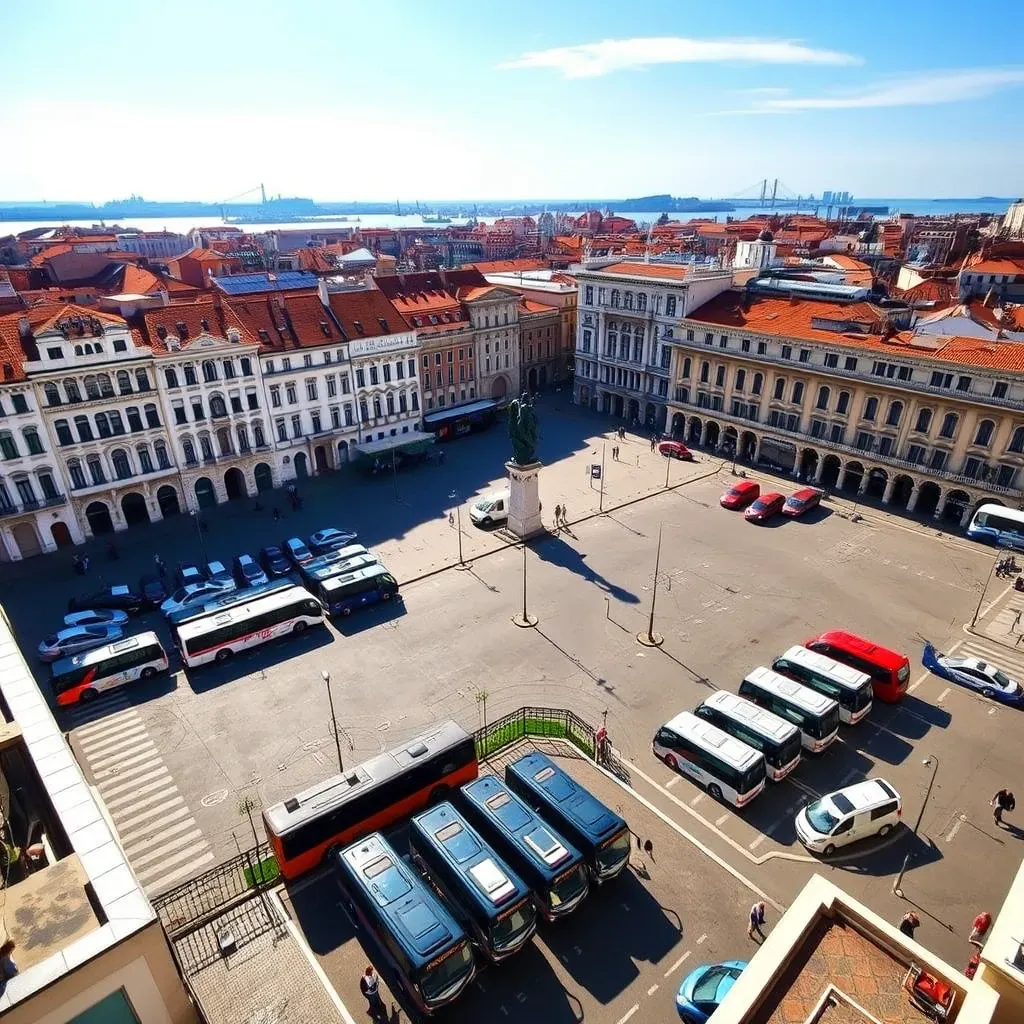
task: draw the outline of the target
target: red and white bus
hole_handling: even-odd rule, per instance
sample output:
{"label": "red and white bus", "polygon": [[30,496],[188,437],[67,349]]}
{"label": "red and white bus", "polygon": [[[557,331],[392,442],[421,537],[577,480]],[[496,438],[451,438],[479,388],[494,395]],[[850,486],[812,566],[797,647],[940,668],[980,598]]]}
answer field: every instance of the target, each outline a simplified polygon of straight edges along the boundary
{"label": "red and white bus", "polygon": [[54,662],[51,667],[51,681],[57,705],[64,706],[88,702],[106,692],[137,681],[150,678],[169,669],[167,656],[155,632],[142,632],[86,652]]}
{"label": "red and white bus", "polygon": [[474,737],[450,720],[398,748],[376,756],[351,769],[264,810],[263,817],[267,835],[282,874],[289,880],[319,866],[330,848],[349,844],[441,800],[479,775]]}
{"label": "red and white bus", "polygon": [[301,634],[307,627],[325,622],[323,605],[302,587],[292,587],[261,595],[254,595],[251,601],[211,611],[207,614],[172,624],[172,634],[183,661],[190,668],[213,661],[224,662],[233,654],[283,636]]}

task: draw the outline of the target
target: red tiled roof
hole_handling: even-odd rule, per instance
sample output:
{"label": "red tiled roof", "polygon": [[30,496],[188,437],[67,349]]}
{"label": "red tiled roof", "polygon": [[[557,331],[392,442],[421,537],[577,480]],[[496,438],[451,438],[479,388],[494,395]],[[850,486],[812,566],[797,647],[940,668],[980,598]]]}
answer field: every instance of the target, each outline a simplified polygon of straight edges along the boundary
{"label": "red tiled roof", "polygon": [[[827,301],[751,296],[749,308],[744,310],[739,293],[726,292],[698,308],[688,319],[700,324],[729,327],[736,330],[811,341],[841,347],[875,351],[897,358],[948,362],[985,368],[1024,371],[1024,343],[948,336],[918,337],[908,330],[885,338],[881,333],[885,312],[868,303],[839,304]],[[816,319],[850,324],[848,332],[826,330],[812,323]],[[875,333],[861,333],[858,327]]]}
{"label": "red tiled roof", "polygon": [[202,262],[221,262],[227,259],[235,259],[235,257],[209,249],[196,247],[172,259],[177,260],[181,260],[189,258]]}
{"label": "red tiled roof", "polygon": [[61,254],[72,252],[74,248],[72,244],[68,243],[63,243],[54,245],[42,250],[31,257],[29,262],[33,266],[43,266],[48,259]]}
{"label": "red tiled roof", "polygon": [[1024,275],[1024,260],[1009,258],[990,258],[965,266],[963,272],[996,275]]}
{"label": "red tiled roof", "polygon": [[901,297],[909,303],[923,302],[936,302],[942,304],[950,304],[954,302],[958,294],[956,282],[934,277],[928,278],[909,288],[902,291]]}
{"label": "red tiled roof", "polygon": [[491,294],[501,290],[496,286],[490,285],[459,288],[456,294],[459,300],[470,302],[494,296]]}
{"label": "red tiled roof", "polygon": [[548,261],[543,259],[522,259],[499,260],[488,262],[475,262],[466,265],[485,275],[489,274],[508,273],[520,271],[543,270],[549,267]]}
{"label": "red tiled roof", "polygon": [[399,311],[382,292],[376,289],[333,292],[329,294],[330,309],[350,340],[357,340],[363,337],[373,337],[403,332],[410,329]]}
{"label": "red tiled roof", "polygon": [[273,351],[341,344],[345,339],[334,318],[315,292],[272,294],[225,299],[226,304],[237,317],[251,337],[258,339],[262,349]]}
{"label": "red tiled roof", "polygon": [[[205,334],[226,339],[228,327],[238,328],[243,343],[252,344],[257,340],[256,335],[249,333],[246,327],[231,309],[216,296],[188,302],[177,302],[141,312],[133,322],[136,328],[140,328],[146,342],[152,349],[155,356],[167,355],[171,350],[167,348],[167,336],[179,337],[182,349],[186,349],[199,335]],[[184,333],[181,328],[182,323],[185,328]]]}
{"label": "red tiled roof", "polygon": [[[7,381],[22,381],[26,379],[23,365],[26,359],[26,354],[22,347],[20,333],[18,325],[20,319],[24,314],[20,312],[11,315],[0,316],[0,383]],[[6,370],[9,365],[10,371]]]}
{"label": "red tiled roof", "polygon": [[519,304],[520,311],[529,314],[538,314],[559,313],[558,307],[553,306],[527,298],[521,297]]}
{"label": "red tiled roof", "polygon": [[647,277],[654,279],[676,280],[681,281],[688,275],[688,267],[681,265],[634,263],[627,262],[611,265],[600,269],[600,273],[617,275]]}
{"label": "red tiled roof", "polygon": [[839,268],[850,271],[871,271],[870,266],[846,254],[836,252],[824,253],[822,258],[829,260]]}

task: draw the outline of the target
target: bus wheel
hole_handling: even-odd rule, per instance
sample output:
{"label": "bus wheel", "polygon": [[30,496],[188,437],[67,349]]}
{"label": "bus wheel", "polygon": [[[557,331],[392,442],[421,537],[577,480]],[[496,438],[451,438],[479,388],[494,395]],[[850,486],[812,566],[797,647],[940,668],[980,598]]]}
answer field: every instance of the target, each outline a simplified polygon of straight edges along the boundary
{"label": "bus wheel", "polygon": [[347,616],[351,615],[351,608],[349,607],[344,607],[342,610],[342,615],[347,617]]}
{"label": "bus wheel", "polygon": [[228,660],[232,653],[230,648],[225,647],[218,651],[215,657],[216,662],[223,663]]}
{"label": "bus wheel", "polygon": [[300,620],[294,624],[292,632],[295,634],[301,634],[306,628],[306,623]]}
{"label": "bus wheel", "polygon": [[676,759],[674,755],[668,752],[664,757],[664,762],[672,771],[676,770]]}
{"label": "bus wheel", "polygon": [[151,666],[147,666],[142,670],[141,674],[141,678],[146,679],[153,677],[156,673],[156,669]]}
{"label": "bus wheel", "polygon": [[722,802],[723,798],[723,794],[719,786],[715,784],[711,784],[708,788],[708,794],[717,802]]}
{"label": "bus wheel", "polygon": [[391,598],[391,592],[385,590],[382,594],[382,601],[389,601]]}
{"label": "bus wheel", "polygon": [[79,698],[79,701],[84,704],[89,703],[96,699],[98,695],[96,691],[92,689],[88,689],[83,691]]}

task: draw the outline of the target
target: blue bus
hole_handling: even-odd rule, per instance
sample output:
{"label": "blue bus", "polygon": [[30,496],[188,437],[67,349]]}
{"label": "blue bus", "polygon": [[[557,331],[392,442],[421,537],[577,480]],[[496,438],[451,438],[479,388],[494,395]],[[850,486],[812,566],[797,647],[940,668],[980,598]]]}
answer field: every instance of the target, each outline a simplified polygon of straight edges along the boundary
{"label": "blue bus", "polygon": [[357,568],[377,563],[377,558],[362,545],[352,544],[334,551],[325,553],[316,557],[299,568],[304,580],[310,582],[318,582],[336,575],[340,575]]}
{"label": "blue bus", "polygon": [[499,962],[522,948],[536,930],[536,911],[528,888],[502,861],[450,802],[443,802],[411,819],[409,841],[413,860],[434,884],[473,937],[477,945],[492,962]]}
{"label": "blue bus", "polygon": [[361,607],[396,598],[400,599],[398,583],[383,565],[378,563],[323,580],[316,585],[315,593],[326,607],[330,615],[349,615],[352,611]]}
{"label": "blue bus", "polygon": [[599,884],[619,875],[627,866],[631,847],[631,834],[625,820],[610,810],[544,754],[535,751],[506,766],[505,779],[507,786],[536,811],[546,821],[573,842],[585,857],[592,878]]}
{"label": "blue bus", "polygon": [[466,817],[529,886],[538,910],[549,921],[571,913],[589,892],[588,876],[585,862],[579,852],[545,823],[496,776],[486,775],[461,787]]}
{"label": "blue bus", "polygon": [[209,599],[200,603],[188,606],[171,613],[167,618],[174,627],[196,619],[205,617],[216,611],[223,611],[239,605],[248,604],[258,598],[297,586],[296,580],[287,576],[250,587],[236,589]]}
{"label": "blue bus", "polygon": [[430,1014],[451,1002],[469,985],[476,973],[472,945],[463,930],[425,882],[395,852],[380,833],[374,833],[333,855],[338,876],[354,924],[372,933],[382,954],[416,1005],[424,1012]]}

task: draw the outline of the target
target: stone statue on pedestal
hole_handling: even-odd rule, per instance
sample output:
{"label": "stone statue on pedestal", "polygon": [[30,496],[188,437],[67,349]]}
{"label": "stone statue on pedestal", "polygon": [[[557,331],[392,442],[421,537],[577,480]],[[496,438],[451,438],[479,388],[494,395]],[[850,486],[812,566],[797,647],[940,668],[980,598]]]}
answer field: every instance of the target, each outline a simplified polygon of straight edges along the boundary
{"label": "stone statue on pedestal", "polygon": [[521,397],[512,401],[508,408],[508,429],[513,448],[512,462],[520,466],[530,465],[536,462],[536,450],[538,438],[538,423],[533,404],[528,395],[524,392]]}

